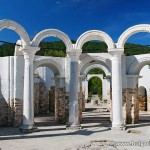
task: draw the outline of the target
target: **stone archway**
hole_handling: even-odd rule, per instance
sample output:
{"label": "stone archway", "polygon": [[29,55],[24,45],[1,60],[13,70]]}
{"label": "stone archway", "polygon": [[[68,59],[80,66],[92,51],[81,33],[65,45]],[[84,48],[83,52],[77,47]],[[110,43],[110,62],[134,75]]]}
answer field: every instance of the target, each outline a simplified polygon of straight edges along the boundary
{"label": "stone archway", "polygon": [[13,30],[19,35],[21,39],[23,49],[25,46],[29,46],[30,44],[30,39],[27,33],[23,27],[19,24],[13,21],[4,19],[5,20],[0,20],[0,30],[4,29],[5,28]]}
{"label": "stone archway", "polygon": [[38,33],[33,39],[31,43],[32,46],[39,46],[39,44],[43,39],[47,37],[52,37],[50,36],[55,37],[56,37],[62,40],[64,43],[66,47],[66,50],[71,50],[72,48],[72,43],[70,39],[66,34],[59,30],[55,29],[47,29],[45,30],[44,30]]}
{"label": "stone archway", "polygon": [[113,41],[110,36],[106,33],[102,31],[98,30],[91,30],[89,31],[88,31],[82,34],[77,40],[76,45],[76,49],[82,49],[82,46],[87,42],[93,40],[100,40],[104,41],[107,45],[108,46],[108,50],[111,49],[115,48],[115,45]]}
{"label": "stone archway", "polygon": [[[4,112],[5,114],[2,115],[2,118],[5,117],[4,122],[4,126],[13,126],[17,127],[21,125],[22,121],[22,112],[23,114],[22,107],[23,107],[22,102],[23,104],[22,96],[21,96],[15,93],[17,92],[16,87],[14,82],[15,82],[15,78],[13,73],[16,71],[14,65],[14,61],[16,57],[10,57],[9,60],[11,68],[8,69],[9,74],[10,72],[9,82],[10,86],[10,90],[6,92],[8,92],[8,98],[6,98],[4,102],[1,106],[1,108],[4,107],[6,108]],[[9,20],[3,19],[5,20],[0,20],[0,31],[4,29],[8,29],[12,30],[18,34],[21,40],[20,41],[21,49],[29,46],[30,44],[30,39],[25,29],[19,24],[18,23],[11,20]],[[1,121],[1,124],[3,124],[3,121]],[[6,113],[5,113],[5,111],[8,112],[10,113]],[[20,112],[19,114],[16,112]],[[3,80],[2,77],[1,80]],[[6,67],[5,69],[7,70]],[[6,116],[4,115],[6,114]],[[3,106],[4,105],[6,106]]]}
{"label": "stone archway", "polygon": [[39,67],[42,66],[42,67],[44,66],[48,68],[52,71],[54,75],[53,79],[55,83],[55,85],[50,88],[48,92],[49,92],[49,96],[47,97],[49,100],[48,102],[47,100],[49,106],[50,114],[53,114],[53,110],[54,108],[55,121],[62,124],[66,123],[67,119],[66,114],[66,107],[63,107],[66,105],[66,101],[65,94],[66,96],[65,87],[64,69],[64,66],[62,66],[61,62],[62,61],[58,60],[62,58],[57,58],[53,57],[49,58],[45,58],[41,57],[43,58],[37,58],[35,62],[34,63],[34,70]]}
{"label": "stone archway", "polygon": [[117,44],[117,48],[124,48],[124,45],[128,38],[133,35],[140,32],[150,32],[150,25],[148,24],[139,24],[141,25],[136,25],[129,28],[122,33],[118,40]]}

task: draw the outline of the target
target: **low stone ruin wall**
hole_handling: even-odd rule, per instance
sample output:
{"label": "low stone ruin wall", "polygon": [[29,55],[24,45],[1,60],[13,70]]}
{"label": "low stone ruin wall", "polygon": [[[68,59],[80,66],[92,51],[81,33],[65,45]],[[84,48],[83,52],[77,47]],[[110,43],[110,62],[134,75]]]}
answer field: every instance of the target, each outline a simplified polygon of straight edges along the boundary
{"label": "low stone ruin wall", "polygon": [[7,101],[4,99],[0,99],[0,126],[9,127],[18,127],[22,124],[23,112],[23,103],[22,103],[23,101],[19,99],[7,100]]}

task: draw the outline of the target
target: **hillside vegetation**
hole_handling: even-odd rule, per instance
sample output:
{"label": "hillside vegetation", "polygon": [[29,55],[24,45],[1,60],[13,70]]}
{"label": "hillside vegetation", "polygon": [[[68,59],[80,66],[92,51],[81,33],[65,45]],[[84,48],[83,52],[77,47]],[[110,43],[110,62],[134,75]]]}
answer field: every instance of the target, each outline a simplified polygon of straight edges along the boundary
{"label": "hillside vegetation", "polygon": [[[52,42],[41,42],[40,45],[41,50],[36,53],[36,55],[46,56],[65,57],[66,55],[66,48],[63,42],[61,41],[56,41]],[[107,45],[103,42],[88,42],[83,45],[83,53],[107,53]],[[125,46],[125,54],[126,56],[142,54],[150,53],[150,47],[143,46],[138,44],[134,44],[126,43]],[[101,98],[102,92],[102,82],[99,78],[95,77],[94,77],[90,79],[89,84],[89,96],[91,96],[94,89],[96,89],[100,98]],[[0,45],[0,57],[9,56],[13,56],[14,54],[15,45],[7,44],[2,44],[4,45]],[[103,74],[105,77],[105,73],[101,70],[96,68],[91,70],[90,70],[88,74]],[[75,41],[71,41],[74,43],[75,43]]]}
{"label": "hillside vegetation", "polygon": [[[65,57],[66,55],[66,48],[63,42],[61,41],[55,41],[51,42],[41,42],[40,44],[41,50],[36,53],[36,55],[47,56]],[[107,51],[107,45],[103,42],[88,42],[83,45],[83,53],[106,53]],[[133,44],[127,43],[125,45],[125,54],[126,56],[142,54],[150,53],[150,47],[145,46],[137,44]],[[0,57],[7,56],[13,56],[14,54],[14,50],[15,46],[10,44],[3,44],[1,45],[0,46]],[[74,43],[75,43],[75,41],[71,41]]]}

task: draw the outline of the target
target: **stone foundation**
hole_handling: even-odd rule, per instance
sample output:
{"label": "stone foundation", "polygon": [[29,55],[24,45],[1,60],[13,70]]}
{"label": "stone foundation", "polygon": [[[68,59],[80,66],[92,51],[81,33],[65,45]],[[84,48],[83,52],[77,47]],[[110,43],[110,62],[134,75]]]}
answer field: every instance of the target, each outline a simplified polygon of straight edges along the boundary
{"label": "stone foundation", "polygon": [[55,95],[55,107],[56,105],[55,110],[55,119],[57,122],[57,123],[61,124],[65,124],[66,122],[66,115],[65,117],[66,113],[66,105],[65,94],[66,96],[65,92],[65,88],[57,88],[55,92],[56,92]]}
{"label": "stone foundation", "polygon": [[65,97],[65,103],[66,101],[65,110],[65,116],[66,124],[69,120],[69,92],[66,92]]}
{"label": "stone foundation", "polygon": [[[126,119],[125,123],[126,122],[128,124],[132,123],[133,124],[138,122],[139,118],[139,109],[138,96],[138,92],[137,88],[133,89],[130,88],[126,89],[126,100],[124,100],[124,108],[123,110],[127,112],[123,112],[124,116]],[[126,101],[126,105],[125,103]]]}
{"label": "stone foundation", "polygon": [[81,91],[78,95],[78,112],[79,118],[79,122],[82,123],[82,102],[83,104],[82,100],[83,102],[82,93]]}
{"label": "stone foundation", "polygon": [[138,94],[139,106],[139,111],[146,111],[147,109],[147,99],[145,94],[145,96],[139,95]]}
{"label": "stone foundation", "polygon": [[50,111],[49,104],[49,92],[46,88],[44,84],[45,83],[35,83],[34,86],[34,112],[35,116],[43,114],[49,114],[49,109]]}
{"label": "stone foundation", "polygon": [[53,85],[50,89],[49,94],[49,108],[50,110],[49,111],[53,113],[55,113],[55,87]]}
{"label": "stone foundation", "polygon": [[126,103],[127,99],[127,90],[125,89],[123,89],[122,92],[123,104],[122,102],[123,110],[123,116],[124,124],[128,123],[127,122],[126,119],[127,121],[127,101]]}
{"label": "stone foundation", "polygon": [[82,94],[82,112],[86,111],[85,110],[85,96],[83,92]]}
{"label": "stone foundation", "polygon": [[7,100],[7,101],[3,99],[0,99],[0,126],[9,127],[19,127],[22,123],[23,113],[22,109],[23,111],[23,107],[22,100],[18,99]]}

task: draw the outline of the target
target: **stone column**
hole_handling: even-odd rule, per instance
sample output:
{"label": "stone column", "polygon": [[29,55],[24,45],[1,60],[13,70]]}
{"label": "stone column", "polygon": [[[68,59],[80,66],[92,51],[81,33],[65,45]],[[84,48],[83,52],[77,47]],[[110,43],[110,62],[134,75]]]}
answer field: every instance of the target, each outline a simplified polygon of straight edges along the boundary
{"label": "stone column", "polygon": [[34,110],[33,93],[33,62],[35,53],[39,50],[39,47],[31,47],[27,46],[29,47],[25,47],[22,51],[24,55],[24,88],[23,105],[23,124],[20,128],[21,131],[24,132],[32,132],[36,129],[37,129],[34,124]]}
{"label": "stone column", "polygon": [[88,97],[88,81],[86,77],[85,82],[85,100],[87,103]]}
{"label": "stone column", "polygon": [[79,107],[78,100],[78,90],[79,92],[78,87],[78,60],[81,53],[81,50],[73,49],[75,50],[71,50],[67,52],[70,58],[70,75],[69,92],[69,122],[67,124],[67,129],[79,129],[80,127],[78,112]]}
{"label": "stone column", "polygon": [[121,67],[121,57],[123,53],[123,49],[116,49],[112,50],[109,50],[109,52],[111,55],[112,72],[112,129],[116,129],[118,130],[123,129],[124,125],[123,124],[123,119],[122,102],[122,78],[121,74],[122,76]]}
{"label": "stone column", "polygon": [[78,91],[79,89],[78,93],[79,93],[78,97],[78,101],[79,105],[78,104],[79,108],[78,111],[79,109],[79,120],[81,124],[82,122],[82,111],[86,110],[85,109],[84,104],[85,103],[84,100],[83,96],[84,98],[83,91],[82,83],[84,76],[82,75],[79,76],[79,80]]}

